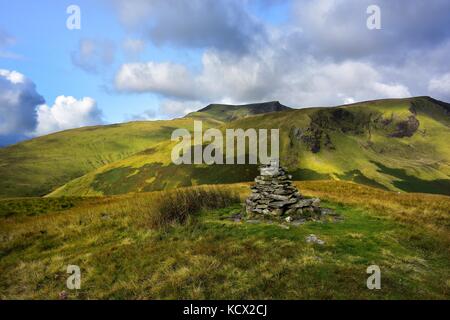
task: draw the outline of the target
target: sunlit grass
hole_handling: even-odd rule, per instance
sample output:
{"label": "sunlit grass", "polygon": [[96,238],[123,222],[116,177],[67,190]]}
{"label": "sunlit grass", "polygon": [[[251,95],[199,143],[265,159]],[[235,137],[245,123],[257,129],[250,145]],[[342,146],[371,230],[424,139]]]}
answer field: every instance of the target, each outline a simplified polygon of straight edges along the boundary
{"label": "sunlit grass", "polygon": [[[335,223],[309,222],[298,227],[282,228],[278,224],[234,222],[226,218],[241,211],[241,204],[232,204],[234,196],[223,196],[225,208],[209,209],[208,201],[195,205],[195,219],[172,219],[162,228],[152,220],[162,216],[160,200],[179,196],[162,192],[144,193],[102,198],[104,202],[81,202],[72,208],[33,216],[12,216],[0,218],[0,299],[25,298],[57,299],[60,291],[67,290],[69,298],[90,299],[296,299],[448,299],[450,290],[449,217],[450,197],[386,192],[350,183],[329,181],[325,182],[302,182],[298,184],[305,195],[317,195],[322,198],[324,206],[334,208],[345,220]],[[382,271],[382,289],[377,292],[366,289],[366,267],[372,264],[378,264]],[[66,288],[66,269],[68,264],[80,265],[82,273],[82,290],[71,291]],[[249,192],[247,184],[216,187],[239,193],[243,199]],[[312,233],[325,241],[323,246],[306,243],[305,237]],[[199,193],[189,188],[177,191],[190,193],[194,200]]]}

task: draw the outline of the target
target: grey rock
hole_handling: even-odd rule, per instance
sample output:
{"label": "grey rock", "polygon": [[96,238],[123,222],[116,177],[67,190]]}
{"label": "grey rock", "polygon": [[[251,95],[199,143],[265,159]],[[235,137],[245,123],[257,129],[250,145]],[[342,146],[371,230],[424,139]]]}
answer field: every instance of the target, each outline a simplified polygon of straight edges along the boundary
{"label": "grey rock", "polygon": [[271,212],[270,213],[275,216],[281,216],[283,214],[283,210],[280,208],[276,209],[271,210]]}
{"label": "grey rock", "polygon": [[286,195],[282,195],[272,194],[268,196],[270,197],[269,198],[281,201],[288,201],[290,198],[290,196]]}
{"label": "grey rock", "polygon": [[284,201],[272,201],[274,202],[270,202],[268,206],[272,208],[281,208],[285,206],[290,203]]}
{"label": "grey rock", "polygon": [[311,199],[313,200],[311,204],[312,206],[316,208],[320,207],[320,199],[316,198]]}
{"label": "grey rock", "polygon": [[322,215],[326,215],[333,216],[337,215],[337,214],[334,210],[327,208],[321,208],[320,211]]}
{"label": "grey rock", "polygon": [[325,244],[325,242],[317,237],[316,235],[312,234],[310,234],[310,235],[306,237],[306,242],[311,243],[313,243],[321,245]]}
{"label": "grey rock", "polygon": [[305,223],[305,220],[304,219],[300,219],[298,220],[294,220],[290,223],[294,226],[298,226],[301,225]]}
{"label": "grey rock", "polygon": [[294,206],[296,208],[301,208],[311,206],[313,202],[313,199],[301,199],[303,200],[299,200]]}

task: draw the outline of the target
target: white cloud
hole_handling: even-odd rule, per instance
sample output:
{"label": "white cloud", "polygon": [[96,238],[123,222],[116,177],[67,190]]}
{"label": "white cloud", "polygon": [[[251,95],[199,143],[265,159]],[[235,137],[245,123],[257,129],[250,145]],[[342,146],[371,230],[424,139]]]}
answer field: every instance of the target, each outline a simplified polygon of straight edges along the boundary
{"label": "white cloud", "polygon": [[[151,92],[161,94],[169,98],[174,97],[178,99],[170,102],[178,111],[169,113],[179,115],[183,106],[188,107],[191,103],[181,103],[176,100],[198,101],[206,103],[226,101],[232,103],[243,103],[274,100],[280,100],[289,106],[333,105],[352,101],[382,98],[396,98],[410,96],[410,91],[405,85],[387,80],[380,71],[367,62],[346,61],[342,62],[321,61],[310,55],[292,54],[289,46],[285,46],[281,39],[277,39],[276,45],[261,49],[255,54],[236,57],[214,51],[209,51],[203,54],[201,71],[197,74],[189,73],[184,66],[167,63],[125,64],[116,77],[117,88],[131,92]],[[164,106],[162,111],[172,109]]]}
{"label": "white cloud", "polygon": [[110,66],[114,62],[115,54],[115,47],[114,43],[108,40],[92,39],[81,39],[76,50],[71,53],[71,59],[73,64],[78,67],[87,72],[96,73],[100,71],[104,68]]}
{"label": "white cloud", "polygon": [[[331,56],[337,59],[344,59],[382,55],[383,61],[392,60],[401,61],[406,53],[414,48],[429,48],[447,40],[450,35],[450,22],[448,15],[450,4],[449,0],[436,0],[427,2],[419,0],[409,0],[407,4],[400,1],[382,0],[342,0],[338,1],[324,0],[295,0],[292,20],[294,24],[304,30],[303,45],[309,50],[317,55]],[[376,5],[380,7],[381,13],[381,30],[369,30],[366,26],[366,21],[369,16],[366,11],[369,5]]]}
{"label": "white cloud", "polygon": [[130,114],[127,114],[126,116],[126,120],[129,121],[142,121],[157,120],[156,112],[154,110],[150,109],[149,109],[137,114],[128,115]]}
{"label": "white cloud", "polygon": [[10,51],[5,49],[5,48],[13,45],[16,43],[16,39],[9,34],[5,31],[1,29],[0,30],[0,58],[7,59],[18,60],[23,59],[23,56]]}
{"label": "white cloud", "polygon": [[355,98],[349,97],[345,97],[343,103],[346,104],[352,104],[356,102],[354,99]]}
{"label": "white cloud", "polygon": [[127,29],[141,34],[158,46],[167,45],[175,47],[210,48],[236,53],[248,52],[254,41],[264,37],[264,26],[255,19],[246,9],[247,2],[239,0],[169,0],[114,0],[113,3],[120,20]]}
{"label": "white cloud", "polygon": [[35,84],[21,73],[14,71],[0,69],[0,145],[8,144],[16,142],[35,130],[37,124],[36,117],[36,106],[45,102],[44,98],[36,91]]}
{"label": "white cloud", "polygon": [[[116,88],[120,91],[132,93],[152,93],[163,97],[160,110],[165,115],[182,115],[192,108],[191,100],[203,104],[214,102],[243,103],[273,100],[278,100],[287,105],[297,107],[335,105],[379,98],[395,98],[431,94],[446,99],[450,99],[447,73],[450,68],[450,21],[447,14],[450,4],[447,0],[436,0],[431,3],[415,0],[405,9],[405,5],[387,0],[379,0],[377,4],[381,9],[382,29],[373,31],[366,28],[367,10],[372,0],[355,1],[351,0],[334,1],[326,0],[294,0],[290,16],[281,24],[271,24],[257,18],[252,6],[247,1],[239,8],[235,7],[236,1],[215,1],[210,16],[204,14],[205,5],[196,0],[188,2],[156,0],[152,1],[138,0],[132,1],[116,0],[122,22],[146,40],[157,44],[167,44],[186,50],[202,48],[200,68],[190,69],[186,65],[169,62],[130,63],[122,65],[115,79]],[[236,38],[227,35],[238,26],[232,16],[232,12],[238,12],[237,17],[250,17],[250,22]],[[220,18],[215,18],[215,8],[225,8]],[[247,31],[256,28],[251,37]],[[178,7],[186,10],[173,10]]]}
{"label": "white cloud", "polygon": [[163,115],[167,117],[172,118],[184,116],[189,113],[199,110],[203,107],[203,103],[198,101],[179,101],[169,99],[162,102],[158,111]]}
{"label": "white cloud", "polygon": [[52,106],[44,105],[39,106],[37,110],[37,115],[38,125],[35,134],[37,135],[41,135],[63,130],[85,126],[96,125],[102,123],[101,112],[97,107],[95,100],[89,97],[85,97],[80,100],[78,100],[71,96],[58,96]]}
{"label": "white cloud", "polygon": [[184,101],[169,99],[164,99],[159,105],[156,109],[149,109],[137,114],[127,115],[126,116],[127,121],[143,121],[163,119],[171,119],[185,116],[187,114],[198,110],[204,107],[204,103],[199,101]]}
{"label": "white cloud", "polygon": [[101,124],[102,120],[101,112],[98,108],[94,99],[88,97],[78,100],[70,96],[59,96],[55,99],[55,103],[51,106],[46,105],[43,97],[36,91],[36,87],[34,83],[24,75],[16,71],[0,69],[0,145],[6,145],[35,136],[46,134],[57,131],[85,126]]}
{"label": "white cloud", "polygon": [[169,96],[184,97],[188,97],[192,95],[192,91],[191,76],[187,68],[178,64],[149,62],[147,63],[131,63],[122,65],[116,76],[115,81],[116,88],[120,91],[131,92],[153,92]]}
{"label": "white cloud", "polygon": [[0,47],[2,47],[12,45],[16,43],[16,39],[6,32],[5,30],[1,29],[0,30]]}
{"label": "white cloud", "polygon": [[17,60],[21,60],[25,58],[22,55],[14,53],[14,52],[4,50],[0,50],[0,58],[6,59]]}
{"label": "white cloud", "polygon": [[123,43],[123,48],[126,54],[130,55],[131,56],[136,56],[142,52],[145,48],[146,45],[144,41],[139,39],[126,39]]}
{"label": "white cloud", "polygon": [[431,79],[429,82],[428,90],[435,95],[448,99],[450,99],[450,72]]}

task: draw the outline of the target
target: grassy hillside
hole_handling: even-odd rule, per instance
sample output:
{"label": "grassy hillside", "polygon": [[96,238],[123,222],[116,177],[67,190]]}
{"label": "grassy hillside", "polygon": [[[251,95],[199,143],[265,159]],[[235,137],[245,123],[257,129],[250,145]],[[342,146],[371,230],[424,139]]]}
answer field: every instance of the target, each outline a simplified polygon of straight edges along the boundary
{"label": "grassy hillside", "polygon": [[[316,108],[289,110],[256,115],[238,117],[235,121],[224,122],[220,129],[233,128],[280,128],[281,159],[297,180],[331,179],[338,180],[349,180],[387,190],[444,194],[450,195],[450,149],[447,142],[450,138],[450,105],[438,101],[427,97],[382,100],[365,102],[333,108]],[[131,192],[153,191],[200,184],[225,183],[252,181],[257,172],[256,167],[249,165],[222,166],[190,165],[175,166],[171,162],[170,153],[174,144],[169,141],[164,141],[145,151],[98,168],[77,179],[71,181],[51,194],[53,196],[110,195]],[[209,106],[204,110],[184,119],[191,122],[201,114],[205,120],[222,112],[223,106]]]}
{"label": "grassy hillside", "polygon": [[364,102],[341,107],[303,110],[275,114],[269,117],[265,115],[236,121],[232,126],[245,128],[258,127],[281,128],[282,160],[291,170],[297,179],[332,179],[349,180],[381,188],[399,191],[422,192],[450,194],[450,149],[446,142],[450,137],[450,105],[441,103],[428,97],[383,100]]}
{"label": "grassy hillside", "polygon": [[[450,295],[450,234],[449,197],[423,194],[399,194],[346,182],[329,181],[315,182],[297,183],[303,194],[321,197],[324,205],[335,209],[345,219],[335,223],[308,222],[302,226],[286,228],[279,224],[235,222],[228,218],[241,209],[239,204],[217,209],[191,213],[190,219],[161,229],[153,225],[157,200],[168,195],[158,192],[116,196],[77,202],[72,208],[55,208],[45,199],[34,199],[42,202],[42,206],[52,206],[47,213],[25,216],[20,214],[4,215],[2,209],[13,205],[0,206],[0,299],[19,299],[30,298],[57,299],[60,291],[67,290],[69,299],[336,299],[448,299]],[[70,263],[81,267],[81,289],[72,291],[66,289],[66,268]],[[374,263],[381,268],[381,290],[368,290],[366,286],[366,268]],[[246,197],[249,191],[247,184],[226,186]],[[325,241],[324,245],[306,243],[305,237],[312,233]]]}
{"label": "grassy hillside", "polygon": [[0,197],[35,196],[45,195],[60,186],[97,168],[127,157],[147,149],[162,141],[170,140],[170,136],[173,130],[180,127],[192,128],[192,121],[185,119],[178,119],[167,121],[156,121],[134,122],[104,126],[88,127],[64,131],[33,139],[4,148],[0,148]]}

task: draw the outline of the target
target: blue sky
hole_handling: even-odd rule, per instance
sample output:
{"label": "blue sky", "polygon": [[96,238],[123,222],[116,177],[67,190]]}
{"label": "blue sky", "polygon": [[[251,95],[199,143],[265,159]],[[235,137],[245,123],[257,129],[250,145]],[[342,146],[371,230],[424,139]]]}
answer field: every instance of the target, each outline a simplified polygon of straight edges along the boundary
{"label": "blue sky", "polygon": [[[190,0],[83,0],[73,1],[53,0],[31,1],[26,0],[6,1],[0,1],[0,134],[0,143],[6,144],[34,136],[78,126],[138,120],[174,118],[213,102],[242,103],[276,100],[293,107],[336,105],[360,100],[421,95],[430,95],[443,100],[450,100],[450,3],[444,0],[421,1],[317,0]],[[81,8],[81,30],[68,30],[66,8],[73,3]],[[365,9],[373,3],[380,8],[381,30],[369,30],[365,22],[369,16]]]}
{"label": "blue sky", "polygon": [[102,111],[107,122],[118,122],[123,121],[131,105],[136,112],[150,107],[155,104],[155,98],[150,95],[143,96],[114,94],[109,92],[110,81],[114,74],[113,71],[123,59],[117,51],[118,59],[111,65],[109,70],[95,74],[89,73],[73,65],[70,54],[77,49],[79,41],[85,38],[101,39],[108,38],[119,41],[126,36],[111,8],[101,2],[91,1],[77,1],[81,9],[81,30],[69,30],[65,27],[68,16],[66,9],[73,1],[21,1],[14,2],[2,2],[0,9],[0,26],[15,38],[15,44],[9,49],[24,57],[19,59],[1,59],[1,68],[16,70],[24,74],[36,83],[38,92],[50,103],[59,95],[70,95],[80,98],[86,96],[94,97]]}
{"label": "blue sky", "polygon": [[[69,95],[80,98],[85,96],[94,97],[103,112],[105,122],[122,122],[137,114],[144,112],[149,109],[156,109],[160,99],[156,94],[123,94],[115,92],[112,84],[114,73],[121,64],[135,57],[127,57],[120,46],[127,38],[139,40],[140,32],[127,31],[121,24],[112,5],[105,1],[85,0],[75,1],[48,0],[40,1],[17,0],[13,2],[1,1],[0,6],[0,28],[15,38],[15,44],[9,49],[24,58],[8,59],[0,58],[1,68],[18,71],[30,78],[36,83],[38,92],[50,103],[59,95]],[[115,61],[100,73],[89,73],[73,65],[70,54],[77,49],[79,41],[86,39],[107,39],[115,44]],[[201,61],[201,50],[178,50],[180,48],[158,47],[146,42],[146,49],[139,57],[140,61],[168,61],[182,63],[195,69]],[[250,6],[256,14],[266,21],[277,25],[284,21],[289,2],[272,5],[269,11],[258,5]],[[65,9],[73,3],[81,8],[81,30],[70,30],[66,28],[66,21],[69,16]]]}

